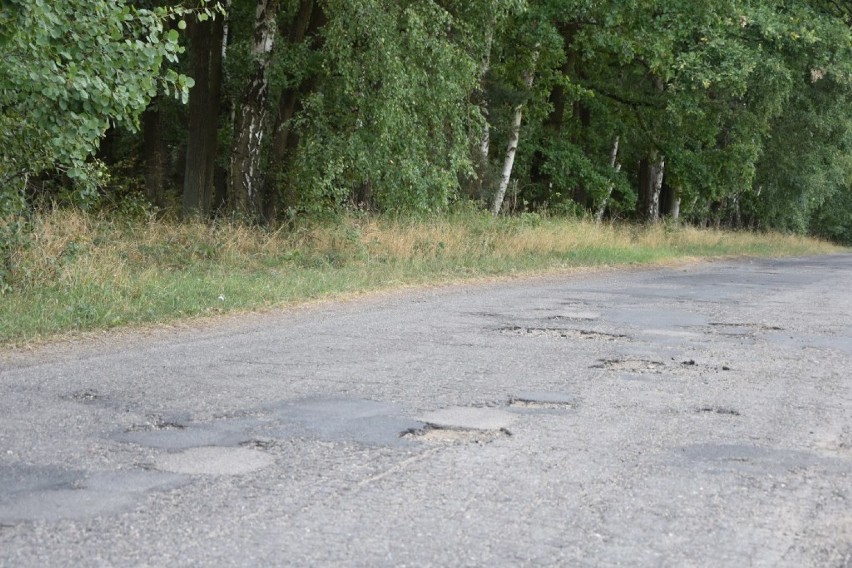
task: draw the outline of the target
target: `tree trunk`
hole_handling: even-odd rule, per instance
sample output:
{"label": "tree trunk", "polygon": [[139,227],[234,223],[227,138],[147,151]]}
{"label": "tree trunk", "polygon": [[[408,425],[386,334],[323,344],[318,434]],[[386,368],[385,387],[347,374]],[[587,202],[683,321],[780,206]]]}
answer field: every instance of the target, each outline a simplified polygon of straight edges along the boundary
{"label": "tree trunk", "polygon": [[[596,223],[600,224],[602,222],[605,211],[615,185],[610,183],[607,193],[603,198],[598,207],[595,217]],[[609,164],[611,169],[614,169],[617,174],[620,170],[622,165],[617,162],[617,159],[620,141],[620,136],[617,135],[614,139],[610,156],[610,160]]]}
{"label": "tree trunk", "polygon": [[143,140],[143,156],[145,167],[144,171],[146,194],[149,201],[157,207],[163,207],[165,203],[164,195],[165,189],[167,155],[163,137],[163,128],[158,101],[155,97],[151,102],[148,107],[142,115],[141,120]]}
{"label": "tree trunk", "polygon": [[670,218],[673,222],[678,223],[679,219],[681,199],[679,195],[675,191],[675,195],[672,202],[672,206],[669,215]]}
{"label": "tree trunk", "polygon": [[491,21],[486,32],[486,43],[480,69],[479,85],[476,94],[479,106],[484,119],[482,131],[476,151],[475,170],[476,178],[470,186],[469,193],[473,198],[482,199],[483,189],[489,177],[489,160],[491,136],[489,118],[488,101],[483,82],[491,66],[491,53],[492,49],[495,23]]}
{"label": "tree trunk", "polygon": [[660,195],[664,174],[665,161],[663,157],[658,155],[655,151],[640,162],[639,181],[639,212],[642,219],[647,222],[652,223],[658,223],[660,215]]}
{"label": "tree trunk", "polygon": [[677,188],[666,183],[664,183],[661,190],[660,205],[660,209],[661,215],[667,217],[673,221],[677,221],[679,216],[680,206],[680,201],[679,192]]}
{"label": "tree trunk", "polygon": [[[227,57],[227,52],[230,35],[230,22],[226,16],[223,20],[222,42],[221,47],[221,55],[223,64]],[[224,7],[226,14],[230,13],[232,2],[232,0],[224,0]]]}
{"label": "tree trunk", "polygon": [[492,215],[496,217],[499,213],[502,207],[503,202],[511,177],[515,157],[519,140],[520,126],[521,126],[523,109],[522,105],[518,105],[515,110],[511,127],[511,135],[505,157],[502,171],[500,184],[493,199],[491,210]]}
{"label": "tree trunk", "polygon": [[476,172],[476,185],[473,193],[474,193],[477,199],[481,199],[483,192],[483,188],[489,178],[490,163],[489,158],[491,137],[490,130],[490,126],[487,120],[488,113],[487,109],[482,109],[486,119],[484,123],[481,137],[478,149]]}
{"label": "tree trunk", "polygon": [[740,204],[740,195],[735,193],[728,199],[728,227],[738,229],[742,228],[742,218]]}
{"label": "tree trunk", "polygon": [[[639,216],[645,223],[657,223],[660,218],[660,200],[665,168],[665,158],[657,148],[652,148],[640,162],[638,196]],[[655,90],[662,95],[666,90],[666,84],[660,76],[652,74],[651,80]]]}
{"label": "tree trunk", "polygon": [[210,214],[213,200],[215,162],[217,146],[217,127],[220,108],[220,96],[222,72],[222,44],[224,36],[224,18],[219,17],[202,22],[192,22],[189,29],[191,70],[195,83],[190,92],[187,148],[182,201],[183,216],[199,215],[205,217]]}
{"label": "tree trunk", "polygon": [[265,199],[263,177],[261,170],[262,152],[266,131],[268,84],[268,70],[276,32],[275,24],[279,0],[257,0],[254,27],[254,37],[252,51],[254,67],[241,97],[241,104],[236,114],[230,162],[229,181],[229,190],[232,210],[252,221],[261,221]]}
{"label": "tree trunk", "polygon": [[[511,177],[514,162],[518,144],[523,113],[523,104],[519,104],[515,109],[511,126],[511,133],[509,142],[507,148],[501,175],[501,181],[492,201],[491,210],[492,215],[496,217],[500,212]],[[536,63],[538,58],[537,50],[533,55],[531,68],[528,72],[524,74],[524,82],[528,90],[532,88]]]}
{"label": "tree trunk", "polygon": [[[264,211],[266,218],[271,220],[275,216],[276,202],[274,198],[277,186],[286,169],[287,163],[298,144],[298,138],[291,128],[291,120],[302,107],[302,101],[316,86],[316,77],[311,77],[299,85],[283,90],[278,101],[278,110],[273,131],[273,138],[271,143],[269,165],[269,175],[266,180]],[[300,44],[326,24],[326,16],[321,7],[316,4],[315,0],[301,0],[295,17],[287,27],[282,26],[281,35],[287,37],[290,44]],[[282,205],[286,208],[295,206],[299,198],[286,187],[281,196]]]}
{"label": "tree trunk", "polygon": [[[576,22],[567,22],[559,27],[559,32],[564,42],[566,57],[561,69],[561,74],[573,82],[583,78],[581,58],[576,47],[576,38],[581,26]],[[580,115],[576,113],[576,101],[569,100],[569,96],[563,84],[557,83],[551,92],[550,99],[553,109],[545,123],[546,128],[557,134],[561,132],[565,123],[565,115],[570,105],[575,117]],[[575,132],[572,136],[572,143],[580,144]]]}

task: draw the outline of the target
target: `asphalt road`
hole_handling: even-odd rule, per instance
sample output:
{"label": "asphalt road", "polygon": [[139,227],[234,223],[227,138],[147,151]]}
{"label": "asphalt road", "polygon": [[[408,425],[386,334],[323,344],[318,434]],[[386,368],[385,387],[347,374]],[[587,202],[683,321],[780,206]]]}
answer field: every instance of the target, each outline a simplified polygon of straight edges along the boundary
{"label": "asphalt road", "polygon": [[851,567],[852,554],[852,255],[781,260],[729,261],[663,269],[607,271],[382,295],[177,329],[127,334],[0,356],[0,566],[804,566]]}

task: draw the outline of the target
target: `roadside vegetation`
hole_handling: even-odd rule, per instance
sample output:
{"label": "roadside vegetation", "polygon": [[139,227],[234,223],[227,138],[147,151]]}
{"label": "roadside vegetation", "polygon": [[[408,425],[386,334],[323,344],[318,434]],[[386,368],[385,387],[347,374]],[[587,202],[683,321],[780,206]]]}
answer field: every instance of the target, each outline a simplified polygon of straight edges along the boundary
{"label": "roadside vegetation", "polygon": [[349,214],[272,231],[236,223],[163,221],[155,218],[128,220],[70,209],[33,216],[31,236],[12,251],[7,291],[0,298],[0,345],[19,345],[76,332],[266,308],[371,291],[585,267],[668,263],[713,256],[814,254],[838,251],[839,247],[804,237],[677,227],[661,224],[643,227],[533,214],[493,219],[488,213],[470,210],[436,218],[375,216]]}
{"label": "roadside vegetation", "polygon": [[7,344],[69,332],[276,305],[364,290],[592,265],[610,265],[736,254],[789,254],[832,250],[807,236],[852,246],[852,4],[830,0],[618,0],[103,0],[0,0],[0,342]]}

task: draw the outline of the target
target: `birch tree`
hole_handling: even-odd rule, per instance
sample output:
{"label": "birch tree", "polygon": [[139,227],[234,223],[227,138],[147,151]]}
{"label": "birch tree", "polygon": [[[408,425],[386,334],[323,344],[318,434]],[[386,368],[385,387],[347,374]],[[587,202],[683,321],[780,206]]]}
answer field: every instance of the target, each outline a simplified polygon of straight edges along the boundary
{"label": "birch tree", "polygon": [[[523,115],[524,103],[519,103],[514,109],[510,126],[510,135],[501,172],[500,182],[493,198],[490,210],[493,216],[497,216],[500,212],[511,177],[520,137],[520,132]],[[530,68],[523,74],[523,83],[527,90],[531,90],[533,86],[536,65],[539,55],[538,47],[537,45],[531,56]]]}
{"label": "birch tree", "polygon": [[491,130],[486,89],[484,84],[487,76],[491,69],[491,55],[493,46],[496,23],[493,17],[487,25],[485,33],[485,41],[478,83],[474,96],[482,114],[483,119],[481,134],[475,149],[476,158],[474,188],[471,192],[473,197],[477,199],[482,197],[483,189],[490,172],[490,162]]}
{"label": "birch tree", "polygon": [[442,211],[458,194],[461,181],[474,175],[470,150],[479,138],[482,124],[480,110],[471,96],[478,82],[482,48],[479,29],[484,1],[454,2],[367,0],[357,3],[337,0],[322,3],[327,22],[320,31],[321,59],[315,88],[301,99],[302,110],[291,123],[300,143],[285,181],[299,197],[299,207],[309,211],[344,205],[382,210]]}
{"label": "birch tree", "polygon": [[[612,194],[615,185],[611,183],[608,188],[603,198],[597,207],[595,215],[595,220],[598,224],[602,223],[604,215],[606,211],[607,204]],[[609,167],[617,174],[621,169],[621,165],[618,161],[618,154],[620,142],[620,136],[617,135],[614,139],[612,145],[612,149],[610,155]]]}
{"label": "birch tree", "polygon": [[252,59],[252,69],[239,101],[234,124],[228,178],[229,197],[234,211],[250,220],[259,221],[263,218],[264,207],[267,197],[264,193],[262,160],[267,131],[267,104],[269,81],[269,67],[277,31],[276,20],[280,0],[256,0],[251,53]]}

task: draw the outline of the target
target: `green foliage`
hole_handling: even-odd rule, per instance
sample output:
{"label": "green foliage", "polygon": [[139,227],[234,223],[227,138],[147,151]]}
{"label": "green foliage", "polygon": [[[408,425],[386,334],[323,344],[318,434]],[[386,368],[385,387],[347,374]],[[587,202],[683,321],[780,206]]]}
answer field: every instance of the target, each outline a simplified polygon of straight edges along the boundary
{"label": "green foliage", "polygon": [[841,239],[848,222],[844,210],[831,210],[846,203],[852,177],[852,70],[852,43],[849,26],[837,19],[809,11],[804,6],[790,7],[792,26],[783,33],[794,39],[785,49],[788,67],[799,72],[791,75],[792,88],[782,110],[773,121],[759,160],[755,160],[755,189],[748,204],[753,224],[800,233],[810,232]]}
{"label": "green foliage", "polygon": [[763,156],[757,165],[759,195],[754,196],[753,215],[763,226],[802,233],[819,226],[813,215],[822,209],[828,203],[842,204],[844,199],[834,200],[835,195],[848,193],[852,179],[852,119],[849,115],[850,100],[829,78],[809,85],[801,85],[785,112],[773,125],[773,135],[766,145]]}
{"label": "green foliage", "polygon": [[[613,188],[607,205],[613,214],[636,201],[639,161],[651,155],[665,156],[665,182],[683,201],[683,212],[697,222],[721,218],[790,230],[816,230],[814,214],[826,200],[848,185],[848,141],[851,40],[848,11],[837,12],[837,4],[792,0],[784,3],[723,0],[697,3],[684,0],[629,0],[613,4],[578,0],[535,0],[500,38],[497,82],[490,85],[490,99],[499,108],[489,115],[501,146],[509,113],[504,110],[517,103],[510,91],[519,83],[528,47],[536,44],[545,56],[539,65],[518,154],[515,175],[523,192],[521,200],[552,205],[567,199],[591,209]],[[619,176],[610,167],[610,149],[616,136],[622,141],[617,163],[624,169]]]}
{"label": "green foliage", "polygon": [[323,31],[322,85],[305,103],[305,111],[298,124],[304,141],[289,183],[298,185],[306,209],[338,204],[351,196],[387,211],[400,209],[435,211],[444,210],[458,188],[460,177],[471,175],[470,144],[480,130],[481,115],[468,96],[476,86],[480,54],[471,49],[470,38],[460,33],[471,29],[473,22],[462,19],[471,12],[455,14],[432,2],[371,0],[360,2],[332,1],[324,5],[329,21]]}
{"label": "green foliage", "polygon": [[0,192],[0,295],[11,291],[16,268],[15,257],[19,250],[28,243],[28,224],[26,218],[26,210],[23,196],[17,192]]}
{"label": "green foliage", "polygon": [[163,61],[176,61],[180,52],[178,32],[166,24],[183,9],[136,9],[123,0],[66,0],[59,2],[44,0],[4,0],[0,6],[0,157],[0,191],[10,191],[23,185],[28,177],[50,170],[59,172],[78,185],[79,196],[85,203],[98,179],[98,168],[87,163],[107,128],[114,124],[134,129],[138,126],[138,117],[158,90],[165,90],[184,100],[193,80],[163,68]]}
{"label": "green foliage", "polygon": [[[679,198],[683,217],[693,223],[730,223],[847,239],[852,163],[852,18],[847,4],[822,0],[622,0],[281,0],[269,73],[268,130],[262,137],[261,176],[273,181],[287,206],[287,220],[354,207],[399,212],[442,212],[463,199],[460,186],[476,199],[487,193],[502,166],[516,109],[523,108],[523,120],[509,195],[520,213],[545,209],[579,215],[597,212],[602,205],[612,219],[634,215],[639,202],[640,164],[656,157],[665,158],[664,185],[671,206]],[[115,215],[150,215],[140,197],[146,177],[139,143],[128,143],[135,134],[109,138],[125,146],[112,152],[109,172],[92,157],[108,127],[132,133],[153,94],[165,92],[185,101],[192,80],[178,73],[186,67],[178,41],[187,17],[220,17],[211,2],[187,3],[201,8],[151,7],[175,3],[152,0],[0,0],[0,208],[14,209],[38,187],[61,187],[50,192],[50,200],[91,208],[104,184],[111,183]],[[230,164],[232,116],[251,73],[255,1],[229,2],[227,52],[221,110],[217,166]],[[167,148],[172,184],[179,184],[187,135],[179,103],[158,99],[165,120],[160,148]],[[490,152],[484,165],[478,153],[486,125],[490,136]]]}
{"label": "green foliage", "polygon": [[846,185],[828,198],[823,203],[814,213],[810,230],[814,234],[848,246],[852,246],[852,188],[852,179]]}

